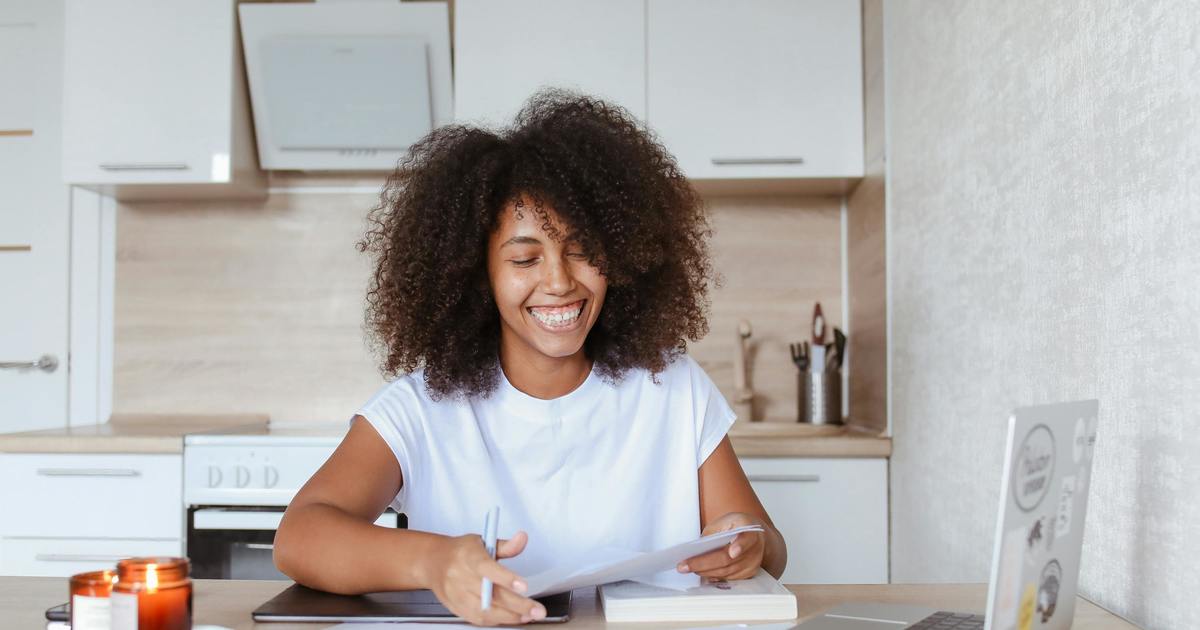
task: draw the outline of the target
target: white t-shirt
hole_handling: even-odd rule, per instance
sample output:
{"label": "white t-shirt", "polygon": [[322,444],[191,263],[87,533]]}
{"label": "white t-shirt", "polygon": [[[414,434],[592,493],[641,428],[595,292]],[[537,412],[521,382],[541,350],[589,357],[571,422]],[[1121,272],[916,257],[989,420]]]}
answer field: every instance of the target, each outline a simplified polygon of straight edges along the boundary
{"label": "white t-shirt", "polygon": [[561,398],[543,400],[521,393],[502,374],[497,390],[487,397],[430,399],[421,370],[389,382],[358,411],[388,443],[402,469],[403,485],[391,507],[408,515],[409,528],[454,536],[482,531],[487,510],[500,505],[500,539],[524,529],[530,537],[524,552],[502,564],[525,576],[557,565],[586,550],[605,547],[649,551],[696,538],[700,532],[697,470],[726,434],[736,415],[696,361],[685,355],[675,359],[652,383],[648,370],[629,370],[619,383],[611,384],[593,371],[579,387]]}

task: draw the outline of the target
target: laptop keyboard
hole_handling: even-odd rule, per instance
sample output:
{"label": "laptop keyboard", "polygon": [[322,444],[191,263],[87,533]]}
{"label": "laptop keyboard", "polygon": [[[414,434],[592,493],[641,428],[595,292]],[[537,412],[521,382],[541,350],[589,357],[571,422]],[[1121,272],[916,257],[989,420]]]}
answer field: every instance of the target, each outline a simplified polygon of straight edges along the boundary
{"label": "laptop keyboard", "polygon": [[908,627],[908,630],[980,630],[984,628],[985,616],[975,614],[965,614],[939,611]]}

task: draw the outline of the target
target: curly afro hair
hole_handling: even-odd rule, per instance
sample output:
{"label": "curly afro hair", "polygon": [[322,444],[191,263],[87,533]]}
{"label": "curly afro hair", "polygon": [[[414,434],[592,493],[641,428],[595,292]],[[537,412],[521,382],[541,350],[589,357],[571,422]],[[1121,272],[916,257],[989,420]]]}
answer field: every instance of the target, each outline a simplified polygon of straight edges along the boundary
{"label": "curly afro hair", "polygon": [[[487,245],[501,209],[514,202],[537,214],[550,238],[576,240],[589,261],[607,278],[608,292],[599,316],[583,346],[601,376],[613,383],[631,368],[644,368],[654,376],[707,331],[708,285],[714,278],[706,245],[711,231],[702,202],[665,149],[623,109],[594,98],[560,90],[542,90],[528,100],[510,128],[495,131],[460,124],[437,128],[412,146],[383,187],[379,205],[369,213],[370,228],[358,248],[375,256],[376,265],[367,296],[367,327],[376,348],[383,347],[381,369],[387,377],[424,367],[426,386],[434,397],[488,395],[497,383],[500,318],[487,278]],[[554,231],[547,213],[551,211],[568,232]]]}

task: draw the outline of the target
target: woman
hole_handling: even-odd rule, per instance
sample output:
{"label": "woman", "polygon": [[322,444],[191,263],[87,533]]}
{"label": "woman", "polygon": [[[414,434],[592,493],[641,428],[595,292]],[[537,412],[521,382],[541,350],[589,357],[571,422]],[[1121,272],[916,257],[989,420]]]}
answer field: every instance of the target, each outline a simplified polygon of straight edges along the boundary
{"label": "woman", "polygon": [[[543,606],[525,596],[523,576],[554,566],[587,549],[607,547],[649,551],[741,525],[758,524],[764,531],[740,534],[729,546],[688,560],[677,569],[711,579],[745,579],[763,568],[777,578],[786,564],[786,546],[749,485],[726,435],[735,415],[706,374],[683,350],[706,333],[707,287],[713,276],[706,247],[709,227],[700,201],[665,150],[624,111],[592,98],[549,90],[532,97],[510,128],[500,133],[460,125],[439,128],[417,143],[390,178],[362,248],[377,257],[368,303],[368,323],[384,354],[383,372],[395,376],[355,415],[345,440],[290,504],[276,536],[275,558],[280,570],[307,586],[342,593],[429,588],[451,612],[475,624],[523,623],[545,617]],[[494,505],[502,508],[498,563],[487,554],[479,536],[485,513]],[[375,527],[372,523],[389,505],[409,516],[408,531]],[[484,576],[494,583],[493,604],[482,611],[479,587]]]}

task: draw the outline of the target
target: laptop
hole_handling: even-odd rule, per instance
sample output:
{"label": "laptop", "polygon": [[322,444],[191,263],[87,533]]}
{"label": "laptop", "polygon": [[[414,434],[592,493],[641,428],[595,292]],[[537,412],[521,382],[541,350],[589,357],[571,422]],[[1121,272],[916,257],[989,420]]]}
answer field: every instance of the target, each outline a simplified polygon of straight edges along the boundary
{"label": "laptop", "polygon": [[[251,617],[257,622],[319,622],[328,623],[353,622],[462,622],[462,620],[445,608],[430,590],[416,590],[372,593],[354,596],[329,593],[294,584],[254,610]],[[538,623],[568,622],[570,616],[571,592],[564,593],[533,598],[545,607],[548,615]]]}
{"label": "laptop", "polygon": [[954,630],[1069,629],[1073,620],[1098,413],[1098,401],[1090,400],[1016,409],[1008,422],[1007,446],[988,595],[986,615],[943,611],[924,607],[874,603],[842,604],[820,616],[797,626],[797,630],[878,630],[921,629]]}

